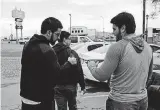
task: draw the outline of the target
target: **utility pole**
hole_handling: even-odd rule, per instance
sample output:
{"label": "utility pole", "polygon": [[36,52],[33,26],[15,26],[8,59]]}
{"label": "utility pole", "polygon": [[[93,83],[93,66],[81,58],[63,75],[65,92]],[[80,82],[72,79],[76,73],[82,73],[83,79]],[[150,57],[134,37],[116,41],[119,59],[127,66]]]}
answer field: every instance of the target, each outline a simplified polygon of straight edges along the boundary
{"label": "utility pole", "polygon": [[101,17],[103,21],[103,39],[104,37],[104,19],[102,15]]}
{"label": "utility pole", "polygon": [[18,29],[16,29],[16,44],[18,44]]}
{"label": "utility pole", "polygon": [[72,18],[71,14],[69,14],[70,18],[70,35],[71,33],[71,16]]}
{"label": "utility pole", "polygon": [[143,25],[142,23],[143,30],[142,31],[144,35],[145,33],[145,18],[146,6],[146,0],[143,0]]}

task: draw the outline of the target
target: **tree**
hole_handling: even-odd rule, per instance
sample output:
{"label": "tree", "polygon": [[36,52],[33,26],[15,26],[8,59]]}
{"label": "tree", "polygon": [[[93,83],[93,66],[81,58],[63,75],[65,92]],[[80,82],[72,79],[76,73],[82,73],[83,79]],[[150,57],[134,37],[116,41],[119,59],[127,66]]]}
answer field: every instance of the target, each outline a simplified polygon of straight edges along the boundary
{"label": "tree", "polygon": [[150,0],[152,4],[153,8],[153,10],[150,14],[150,17],[154,19],[155,18],[160,14],[160,0]]}

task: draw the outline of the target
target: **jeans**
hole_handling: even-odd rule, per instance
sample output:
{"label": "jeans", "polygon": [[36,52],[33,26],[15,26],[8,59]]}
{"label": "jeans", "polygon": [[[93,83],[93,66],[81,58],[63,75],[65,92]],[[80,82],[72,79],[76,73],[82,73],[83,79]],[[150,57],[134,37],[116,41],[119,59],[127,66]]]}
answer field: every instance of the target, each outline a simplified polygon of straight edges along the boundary
{"label": "jeans", "polygon": [[77,94],[77,86],[75,85],[57,85],[55,88],[55,99],[57,103],[58,110],[67,110],[67,101],[68,103],[69,110],[77,110],[76,98]]}
{"label": "jeans", "polygon": [[106,102],[106,110],[147,110],[148,106],[148,98],[147,97],[139,101],[129,102],[118,102],[113,100],[109,98],[108,99]]}
{"label": "jeans", "polygon": [[160,110],[160,102],[159,104],[160,100],[160,85],[150,85],[148,89],[148,103],[149,107],[151,107],[157,110]]}
{"label": "jeans", "polygon": [[45,102],[40,102],[42,103],[34,105],[28,104],[26,104],[22,102],[22,105],[21,110],[55,110],[55,102],[53,101],[54,102],[50,101],[43,101]]}

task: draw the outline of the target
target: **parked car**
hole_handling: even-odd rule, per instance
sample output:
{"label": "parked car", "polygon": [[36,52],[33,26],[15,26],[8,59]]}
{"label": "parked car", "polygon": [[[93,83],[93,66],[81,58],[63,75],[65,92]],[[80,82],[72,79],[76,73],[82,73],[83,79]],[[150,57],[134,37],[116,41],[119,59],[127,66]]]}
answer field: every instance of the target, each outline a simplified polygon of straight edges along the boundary
{"label": "parked car", "polygon": [[72,47],[70,48],[76,51],[78,49],[82,47],[85,43],[80,43],[78,44],[69,46]]}
{"label": "parked car", "polygon": [[19,40],[19,44],[25,44],[31,39],[28,37],[24,38],[20,38]]}
{"label": "parked car", "polygon": [[[106,45],[106,46],[101,47],[91,51],[84,53],[79,53],[79,55],[81,59],[82,67],[84,72],[85,78],[90,80],[97,81],[92,75],[89,70],[86,63],[90,60],[98,61],[101,63],[99,64],[100,66],[103,61],[105,57],[107,51],[110,45]],[[160,50],[156,50],[158,51],[154,51],[153,54],[153,61],[154,65],[153,68],[153,72],[158,72],[156,71],[160,72]],[[159,47],[155,45],[150,45],[154,48],[152,49],[156,49]],[[105,82],[107,82],[106,80]]]}
{"label": "parked car", "polygon": [[153,53],[153,57],[160,58],[160,49],[154,52]]}
{"label": "parked car", "polygon": [[[82,66],[84,74],[84,77],[87,79],[94,81],[97,81],[100,82],[94,78],[90,72],[87,66],[87,61],[91,60],[96,61],[100,62],[99,63],[98,67],[99,66],[100,66],[104,60],[104,58],[108,49],[109,48],[111,44],[110,44],[103,46],[99,48],[93,50],[85,53],[79,53],[79,55],[81,59]],[[106,83],[108,82],[106,81],[105,81]]]}

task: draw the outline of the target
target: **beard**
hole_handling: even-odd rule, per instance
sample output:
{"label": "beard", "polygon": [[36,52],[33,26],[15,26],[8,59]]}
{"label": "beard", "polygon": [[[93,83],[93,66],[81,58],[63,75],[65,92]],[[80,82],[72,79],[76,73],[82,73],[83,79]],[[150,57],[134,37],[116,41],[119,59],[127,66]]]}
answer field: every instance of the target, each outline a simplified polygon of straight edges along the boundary
{"label": "beard", "polygon": [[55,45],[56,40],[53,39],[54,36],[52,34],[52,36],[49,42],[50,42],[51,45]]}
{"label": "beard", "polygon": [[122,36],[120,31],[116,37],[116,42],[119,42],[117,41],[122,40]]}
{"label": "beard", "polygon": [[51,45],[55,45],[56,40],[55,42],[51,41],[50,43]]}

